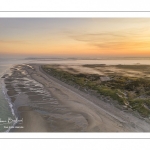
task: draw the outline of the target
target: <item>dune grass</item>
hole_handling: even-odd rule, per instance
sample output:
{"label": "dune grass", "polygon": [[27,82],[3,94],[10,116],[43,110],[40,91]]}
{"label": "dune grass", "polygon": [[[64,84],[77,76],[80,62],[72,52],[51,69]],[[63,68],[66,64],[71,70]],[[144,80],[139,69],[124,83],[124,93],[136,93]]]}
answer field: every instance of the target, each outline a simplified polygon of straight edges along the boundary
{"label": "dune grass", "polygon": [[150,99],[137,98],[144,94],[144,97],[149,95],[150,91],[150,81],[146,79],[142,78],[133,77],[117,76],[111,76],[112,80],[105,82],[100,82],[100,75],[94,74],[84,74],[82,73],[74,74],[67,71],[62,70],[55,65],[44,65],[43,64],[42,69],[49,74],[67,83],[79,86],[81,89],[92,90],[99,94],[106,96],[108,96],[112,99],[118,102],[119,104],[124,105],[131,108],[135,111],[139,112],[143,117],[149,117],[150,115]]}

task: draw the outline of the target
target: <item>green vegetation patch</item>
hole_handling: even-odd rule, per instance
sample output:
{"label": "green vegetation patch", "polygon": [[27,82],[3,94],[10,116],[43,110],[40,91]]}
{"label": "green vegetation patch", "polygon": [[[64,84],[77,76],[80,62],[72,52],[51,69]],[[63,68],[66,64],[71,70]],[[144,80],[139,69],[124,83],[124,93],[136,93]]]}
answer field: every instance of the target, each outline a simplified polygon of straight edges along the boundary
{"label": "green vegetation patch", "polygon": [[[85,91],[94,91],[97,93],[101,95],[108,96],[112,99],[117,101],[119,104],[124,105],[134,110],[139,112],[143,117],[149,117],[150,115],[150,80],[145,78],[130,77],[124,76],[112,75],[109,76],[111,80],[107,81],[101,81],[100,79],[101,75],[95,74],[88,74],[80,73],[76,74],[68,72],[63,70],[58,67],[60,65],[43,65],[42,68],[44,71],[53,76],[56,78],[60,79],[62,81],[73,85],[78,86]],[[85,65],[83,66],[90,66],[94,67],[99,65]],[[142,69],[138,66],[134,67],[137,69]],[[129,68],[129,67],[124,65],[125,68]],[[131,64],[130,68],[134,68]],[[106,66],[104,65],[100,65],[101,66]],[[147,67],[149,66],[145,66],[145,68]]]}
{"label": "green vegetation patch", "polygon": [[138,71],[142,71],[149,70],[150,68],[150,66],[148,65],[116,65],[114,66],[120,69],[128,69]]}
{"label": "green vegetation patch", "polygon": [[86,64],[81,66],[86,67],[93,68],[98,67],[107,67],[107,65],[105,64]]}

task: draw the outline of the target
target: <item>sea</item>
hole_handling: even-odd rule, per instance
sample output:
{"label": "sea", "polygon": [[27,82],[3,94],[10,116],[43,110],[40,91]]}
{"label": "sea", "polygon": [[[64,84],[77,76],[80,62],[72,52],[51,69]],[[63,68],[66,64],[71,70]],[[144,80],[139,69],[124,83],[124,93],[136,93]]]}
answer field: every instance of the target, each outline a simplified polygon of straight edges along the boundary
{"label": "sea", "polygon": [[10,73],[10,68],[14,66],[16,64],[21,64],[26,62],[28,62],[24,60],[12,59],[2,59],[1,57],[0,61],[0,132],[9,132],[10,128],[6,128],[9,126],[10,127],[14,125],[15,123],[15,121],[10,121],[12,120],[16,120],[17,118],[17,117],[14,112],[13,107],[13,106],[8,95],[7,94],[7,89],[5,87],[4,78],[1,78],[4,74],[10,74],[11,72]]}
{"label": "sea", "polygon": [[[10,117],[13,119],[14,119],[15,115],[14,117],[12,110],[13,112],[12,106],[7,96],[5,95],[6,93],[4,82],[2,78],[0,78],[0,132],[6,131],[6,130],[5,126],[9,124],[6,123],[2,121],[7,121],[9,116]],[[0,77],[8,71],[10,67],[10,65],[1,65],[0,63]]]}
{"label": "sea", "polygon": [[9,129],[4,127],[8,125],[8,124],[12,126],[14,125],[14,122],[10,123],[8,123],[8,119],[10,118],[13,120],[17,119],[17,117],[14,112],[13,110],[13,106],[7,94],[7,90],[5,87],[4,79],[2,78],[1,77],[5,74],[10,73],[10,68],[17,64],[30,63],[34,63],[53,64],[69,64],[74,65],[93,64],[98,64],[115,65],[120,64],[124,65],[141,64],[150,65],[150,58],[146,58],[126,59],[86,59],[46,59],[38,59],[40,60],[36,59],[10,59],[0,58],[0,128],[0,132],[9,132]]}

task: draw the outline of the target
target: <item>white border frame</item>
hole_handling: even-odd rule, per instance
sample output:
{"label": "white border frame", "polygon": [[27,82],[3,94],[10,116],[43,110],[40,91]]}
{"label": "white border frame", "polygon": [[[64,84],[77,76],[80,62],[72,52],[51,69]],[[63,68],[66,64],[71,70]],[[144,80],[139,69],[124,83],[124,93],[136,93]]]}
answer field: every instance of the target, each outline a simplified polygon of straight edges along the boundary
{"label": "white border frame", "polygon": [[[0,139],[6,139],[4,138],[11,139],[31,139],[29,138],[40,139],[131,139],[129,138],[136,139],[150,139],[150,133],[103,133],[105,132],[99,133],[87,133],[89,132],[83,133],[65,133],[67,132],[59,133],[52,133],[54,132],[46,133],[36,133],[32,132],[30,133],[0,133]],[[110,12],[112,11],[106,12],[61,12],[52,12],[48,11],[50,12],[0,12],[0,18],[150,18],[150,12]]]}

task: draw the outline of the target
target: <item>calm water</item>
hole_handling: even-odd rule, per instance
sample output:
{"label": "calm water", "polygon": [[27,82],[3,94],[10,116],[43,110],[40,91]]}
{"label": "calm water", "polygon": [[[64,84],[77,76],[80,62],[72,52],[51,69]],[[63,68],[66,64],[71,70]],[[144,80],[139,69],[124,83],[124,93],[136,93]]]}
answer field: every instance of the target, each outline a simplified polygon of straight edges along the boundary
{"label": "calm water", "polygon": [[140,64],[150,65],[150,59],[142,60],[139,59],[135,60],[130,60],[124,59],[126,60],[64,60],[60,61],[62,60],[58,61],[56,60],[52,61],[54,60],[49,61],[45,60],[47,61],[30,61],[34,63],[34,62],[38,63],[53,64],[73,64],[71,65],[76,64],[80,65],[87,64],[101,64],[112,65],[116,65],[120,64],[125,65]]}
{"label": "calm water", "polygon": [[[8,118],[15,119],[15,116],[13,112],[12,105],[9,98],[6,93],[7,92],[5,88],[4,80],[5,79],[1,78],[4,74],[9,73],[10,73],[10,69],[14,64],[18,64],[23,63],[26,61],[18,60],[20,61],[16,60],[8,60],[4,59],[2,60],[1,58],[0,63],[0,132],[5,132],[9,130],[4,127],[7,126],[11,126],[14,124],[12,123],[13,124],[8,124]],[[2,121],[7,121],[7,123],[3,123]]]}
{"label": "calm water", "polygon": [[[4,85],[3,80],[4,79],[0,78],[0,119],[1,121],[8,120],[8,117],[12,117],[10,118],[14,119],[14,117],[12,113],[12,111],[10,105],[11,105],[6,97],[4,93],[5,88]],[[0,77],[6,72],[9,70],[10,66],[11,65],[0,65]],[[5,124],[1,122],[0,123],[0,132],[6,131],[7,129],[3,127],[9,124]]]}

